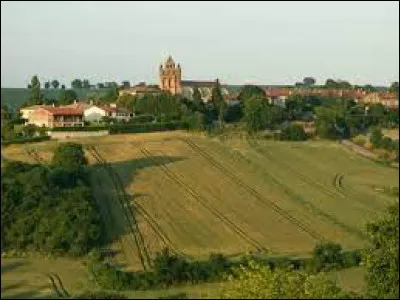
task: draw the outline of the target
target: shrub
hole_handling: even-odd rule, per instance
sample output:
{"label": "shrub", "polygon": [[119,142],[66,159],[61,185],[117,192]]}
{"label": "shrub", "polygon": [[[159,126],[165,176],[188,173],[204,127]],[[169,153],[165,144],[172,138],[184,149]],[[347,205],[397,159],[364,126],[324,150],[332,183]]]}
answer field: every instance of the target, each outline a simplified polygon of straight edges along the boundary
{"label": "shrub", "polygon": [[328,243],[316,245],[313,251],[313,256],[314,264],[316,271],[325,270],[337,269],[343,265],[343,256],[342,249],[341,245],[333,242],[328,242]]}
{"label": "shrub", "polygon": [[280,140],[298,141],[302,141],[307,140],[307,135],[304,130],[304,129],[301,125],[295,124],[291,124],[283,129],[279,135],[278,135]]}
{"label": "shrub", "polygon": [[52,137],[48,136],[36,136],[38,137],[23,138],[19,138],[10,140],[2,141],[1,144],[2,145],[21,144],[38,142],[51,140],[49,139]]}
{"label": "shrub", "polygon": [[370,140],[371,144],[376,148],[380,148],[381,143],[382,139],[383,136],[380,128],[374,128],[371,133]]}

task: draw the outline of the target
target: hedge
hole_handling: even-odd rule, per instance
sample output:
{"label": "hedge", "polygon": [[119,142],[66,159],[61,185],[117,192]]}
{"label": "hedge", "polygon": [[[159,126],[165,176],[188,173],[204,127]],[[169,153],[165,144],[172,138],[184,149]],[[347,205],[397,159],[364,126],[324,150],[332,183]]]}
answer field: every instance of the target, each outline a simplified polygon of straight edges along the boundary
{"label": "hedge", "polygon": [[110,134],[129,133],[141,133],[159,131],[163,131],[183,129],[187,128],[186,122],[176,121],[169,122],[148,123],[138,124],[113,124],[102,126],[95,126],[73,127],[55,127],[50,130],[55,132],[59,131],[92,131],[109,130]]}
{"label": "hedge", "polygon": [[19,144],[23,144],[28,143],[45,141],[50,140],[50,136],[39,136],[37,137],[23,138],[1,141],[1,145]]}
{"label": "hedge", "polygon": [[139,124],[120,124],[110,125],[109,130],[110,134],[129,133],[140,133],[160,131],[167,131],[172,130],[187,129],[187,123],[179,121],[174,121],[176,122],[170,121],[172,122],[149,123]]}

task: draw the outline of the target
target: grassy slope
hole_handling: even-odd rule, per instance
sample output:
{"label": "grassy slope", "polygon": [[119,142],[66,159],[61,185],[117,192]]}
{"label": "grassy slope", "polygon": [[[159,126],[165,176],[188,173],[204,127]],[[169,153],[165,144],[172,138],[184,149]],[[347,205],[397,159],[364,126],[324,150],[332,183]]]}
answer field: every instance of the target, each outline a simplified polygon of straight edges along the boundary
{"label": "grassy slope", "polygon": [[[175,247],[191,256],[204,257],[211,252],[221,252],[234,255],[254,248],[250,241],[255,241],[276,253],[304,254],[310,251],[317,241],[297,225],[301,224],[325,238],[339,242],[347,248],[362,247],[365,242],[359,234],[365,221],[374,218],[393,198],[375,190],[373,186],[398,186],[398,172],[358,156],[333,142],[312,142],[300,143],[259,141],[231,140],[224,142],[178,132],[109,136],[101,138],[75,139],[81,142],[95,145],[118,173],[125,186],[126,191],[147,213],[147,218],[138,217],[147,246],[153,254],[166,245]],[[123,214],[123,209],[116,203],[111,181],[103,170],[88,153],[95,190],[95,196],[109,216],[106,223],[109,232],[110,248],[119,251],[115,259],[129,268],[137,268],[138,260]],[[12,145],[5,148],[3,154],[10,158],[31,160],[23,150],[23,145]],[[38,150],[43,158],[50,159],[52,150],[59,142],[51,141],[28,145]],[[343,284],[360,286],[360,271],[348,271],[338,279]],[[211,159],[178,138],[187,137],[210,155]],[[298,223],[293,223],[272,208],[273,204],[284,210],[296,219]],[[132,293],[139,297],[153,295],[153,293]],[[209,288],[187,287],[201,292]],[[140,149],[145,149],[151,154],[147,157]],[[163,241],[161,237],[169,239],[170,243]],[[337,177],[341,176],[340,184]]]}

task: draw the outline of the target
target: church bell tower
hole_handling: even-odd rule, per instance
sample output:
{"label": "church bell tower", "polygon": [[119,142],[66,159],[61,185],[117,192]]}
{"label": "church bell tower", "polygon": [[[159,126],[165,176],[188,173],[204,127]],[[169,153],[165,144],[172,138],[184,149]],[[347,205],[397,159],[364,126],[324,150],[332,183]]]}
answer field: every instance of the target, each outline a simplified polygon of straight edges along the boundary
{"label": "church bell tower", "polygon": [[178,63],[175,67],[175,62],[171,56],[169,56],[167,60],[166,60],[162,66],[162,63],[159,67],[160,88],[165,91],[169,91],[170,93],[174,95],[182,93],[181,92],[181,68],[179,64]]}

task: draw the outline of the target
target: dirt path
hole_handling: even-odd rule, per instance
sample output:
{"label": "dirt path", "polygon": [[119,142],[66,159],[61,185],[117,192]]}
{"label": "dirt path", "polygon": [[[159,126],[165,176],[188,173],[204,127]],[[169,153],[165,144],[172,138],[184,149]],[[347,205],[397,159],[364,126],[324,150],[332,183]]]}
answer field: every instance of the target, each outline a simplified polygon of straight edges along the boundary
{"label": "dirt path", "polygon": [[[342,144],[351,150],[356,152],[363,156],[377,160],[380,160],[377,154],[374,153],[352,142],[348,140],[342,140]],[[396,163],[391,163],[391,166],[393,166],[398,168],[400,164]]]}

